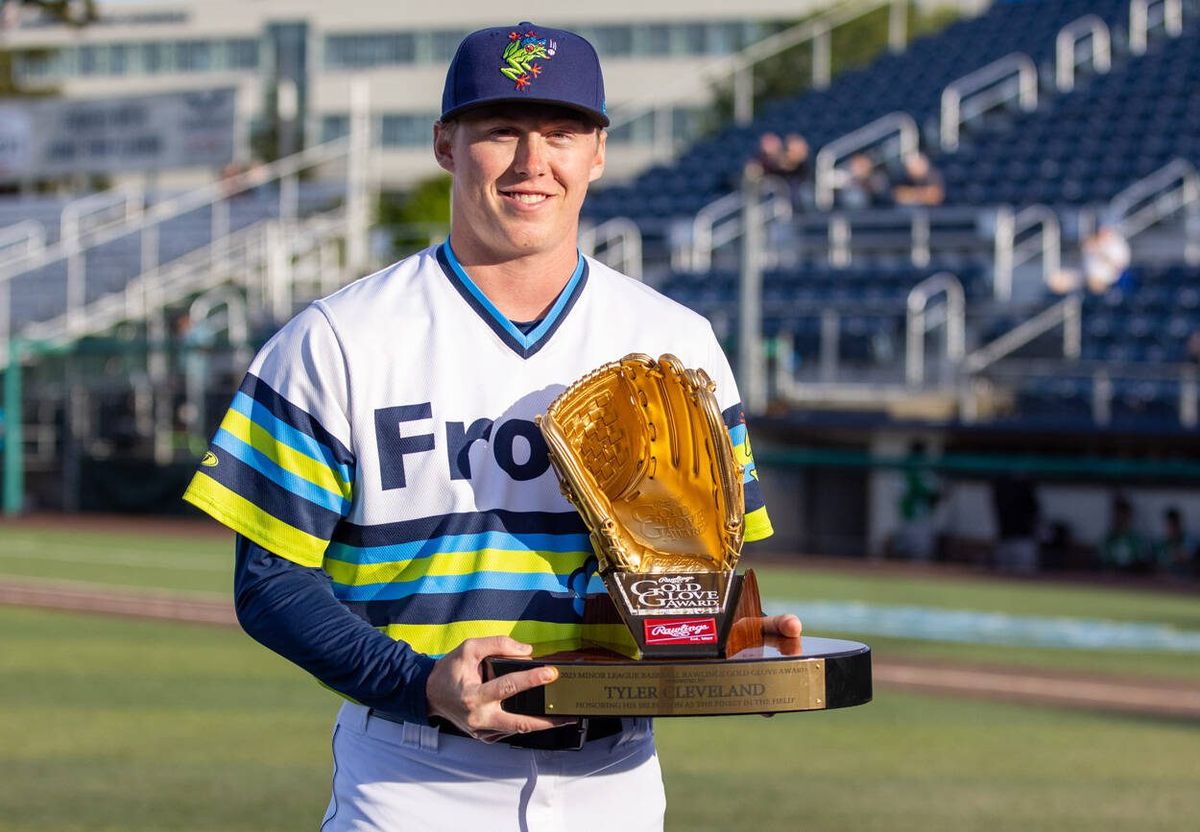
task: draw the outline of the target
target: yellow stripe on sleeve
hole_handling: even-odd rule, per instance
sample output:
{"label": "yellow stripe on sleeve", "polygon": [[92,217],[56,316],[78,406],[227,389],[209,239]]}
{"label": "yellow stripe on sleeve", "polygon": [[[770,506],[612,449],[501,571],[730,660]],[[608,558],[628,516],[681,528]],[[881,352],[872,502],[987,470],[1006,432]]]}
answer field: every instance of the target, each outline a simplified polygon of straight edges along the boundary
{"label": "yellow stripe on sleeve", "polygon": [[773,529],[765,505],[748,513],[745,518],[745,530],[744,539],[748,542],[764,539],[773,535]]}
{"label": "yellow stripe on sleeve", "polygon": [[193,478],[182,498],[205,512],[226,526],[270,551],[302,566],[311,567],[321,566],[327,542],[276,518],[200,470]]}
{"label": "yellow stripe on sleeve", "polygon": [[325,461],[315,459],[300,451],[285,444],[273,436],[269,431],[234,409],[230,409],[222,423],[222,428],[287,471],[309,482],[346,500],[352,500],[352,486],[344,481]]}

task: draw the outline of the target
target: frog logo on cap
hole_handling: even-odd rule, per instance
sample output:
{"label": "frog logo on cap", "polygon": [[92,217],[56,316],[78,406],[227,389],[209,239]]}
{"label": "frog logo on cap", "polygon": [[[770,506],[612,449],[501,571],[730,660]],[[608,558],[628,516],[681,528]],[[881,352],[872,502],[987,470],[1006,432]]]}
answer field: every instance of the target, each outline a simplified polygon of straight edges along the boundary
{"label": "frog logo on cap", "polygon": [[525,91],[542,72],[542,65],[534,61],[541,60],[550,60],[556,54],[557,44],[554,40],[546,37],[539,37],[535,31],[529,30],[523,34],[516,31],[509,32],[509,41],[501,55],[505,65],[500,68],[500,72],[515,83],[516,90]]}

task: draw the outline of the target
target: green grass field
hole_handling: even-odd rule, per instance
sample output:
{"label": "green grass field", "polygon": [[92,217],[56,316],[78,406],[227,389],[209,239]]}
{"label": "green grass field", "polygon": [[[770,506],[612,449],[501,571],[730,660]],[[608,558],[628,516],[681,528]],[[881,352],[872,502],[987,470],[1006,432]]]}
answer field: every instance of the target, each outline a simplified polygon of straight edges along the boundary
{"label": "green grass field", "polygon": [[[0,831],[315,830],[329,794],[329,727],[337,700],[308,677],[234,630],[0,608]],[[1200,814],[1200,723],[899,693],[883,688],[869,706],[826,713],[698,720],[659,720],[657,731],[669,799],[669,830],[1191,830]],[[917,578],[773,567],[758,570],[768,598],[840,600],[1171,624],[1184,630],[1200,630],[1200,604],[1192,598],[1143,592],[958,578]],[[227,595],[231,547],[221,539],[0,527],[0,577],[38,578]],[[994,647],[871,637],[875,655],[1014,663],[1193,679],[1200,673],[1194,655]]]}
{"label": "green grass field", "polygon": [[[6,634],[0,658],[0,826],[4,832],[140,832],[316,829],[327,798],[329,767],[328,732],[336,700],[297,670],[232,630],[0,608],[0,628]],[[669,830],[708,830],[1191,830],[1200,811],[1200,724],[1186,723],[883,692],[868,706],[829,713],[701,720],[659,720],[658,734],[669,799]]]}
{"label": "green grass field", "polygon": [[[1005,612],[1016,615],[1060,616],[1162,624],[1200,633],[1200,602],[1194,597],[1096,587],[995,581],[982,578],[855,574],[814,568],[757,567],[763,592],[768,599],[865,601],[870,603]],[[214,536],[189,537],[71,529],[30,529],[25,527],[0,530],[0,577],[38,578],[93,583],[105,586],[138,587],[213,594],[227,597],[231,583],[232,543]],[[1200,680],[1200,663],[1194,656],[1122,650],[1076,650],[942,643],[856,633],[811,631],[815,634],[865,639],[879,656],[1011,664],[1132,676],[1141,675]]]}

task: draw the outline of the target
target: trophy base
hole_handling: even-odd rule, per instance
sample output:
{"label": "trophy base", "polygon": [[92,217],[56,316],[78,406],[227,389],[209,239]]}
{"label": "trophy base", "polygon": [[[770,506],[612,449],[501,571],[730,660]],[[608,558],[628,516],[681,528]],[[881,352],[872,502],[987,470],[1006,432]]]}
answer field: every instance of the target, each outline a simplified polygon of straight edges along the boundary
{"label": "trophy base", "polygon": [[647,717],[761,714],[834,709],[864,704],[872,699],[870,649],[859,642],[813,637],[789,639],[767,635],[760,644],[744,648],[726,658],[692,659],[632,659],[601,647],[554,653],[530,659],[491,657],[484,661],[488,678],[552,664],[560,675],[555,682],[525,691],[503,701],[504,710],[531,715],[594,717]]}

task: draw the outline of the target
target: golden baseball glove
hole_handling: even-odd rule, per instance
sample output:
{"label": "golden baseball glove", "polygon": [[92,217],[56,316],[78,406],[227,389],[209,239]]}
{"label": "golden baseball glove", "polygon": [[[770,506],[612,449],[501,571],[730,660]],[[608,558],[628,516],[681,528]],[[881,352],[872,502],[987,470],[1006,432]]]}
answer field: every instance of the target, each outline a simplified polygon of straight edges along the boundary
{"label": "golden baseball glove", "polygon": [[663,355],[658,362],[645,354],[632,354],[589,373],[558,396],[538,422],[566,498],[573,503],[587,524],[602,573],[707,572],[733,569],[739,557],[744,533],[742,470],[734,458],[731,441],[714,394],[715,385],[702,369],[687,369],[672,355]]}

